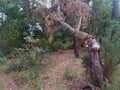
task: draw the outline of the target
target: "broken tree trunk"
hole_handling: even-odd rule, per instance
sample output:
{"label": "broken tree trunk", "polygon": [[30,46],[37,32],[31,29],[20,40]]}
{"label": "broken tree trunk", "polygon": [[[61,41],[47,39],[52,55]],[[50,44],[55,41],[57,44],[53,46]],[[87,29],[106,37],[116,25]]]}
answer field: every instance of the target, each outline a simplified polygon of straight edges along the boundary
{"label": "broken tree trunk", "polygon": [[94,38],[89,37],[88,40],[88,48],[90,59],[90,65],[91,73],[91,77],[93,81],[93,84],[96,86],[101,87],[103,79],[103,70],[100,58],[100,46]]}
{"label": "broken tree trunk", "polygon": [[77,31],[68,24],[63,21],[59,21],[57,22],[61,23],[61,24],[65,29],[66,27],[66,31],[67,30],[75,36],[75,37],[80,39],[83,40],[84,44],[84,46],[88,49],[90,58],[90,65],[91,75],[92,81],[95,86],[97,86],[101,87],[102,86],[103,76],[103,70],[100,59],[100,52],[99,54],[100,50],[100,46],[96,40],[93,36],[81,31]]}
{"label": "broken tree trunk", "polygon": [[[93,36],[86,33],[82,31],[79,31],[81,26],[82,15],[80,15],[79,21],[76,29],[75,29],[71,26],[65,22],[60,13],[60,5],[58,0],[57,14],[53,13],[56,14],[52,16],[51,14],[51,19],[52,19],[58,22],[65,28],[67,29],[65,30],[68,30],[71,34],[77,38],[78,38],[82,40],[83,40],[84,45],[88,50],[90,58],[90,65],[91,75],[92,81],[95,86],[99,86],[100,87],[102,86],[102,82],[104,77],[103,76],[103,70],[102,65],[100,59],[100,46],[96,40]],[[55,17],[56,15],[56,19]]]}

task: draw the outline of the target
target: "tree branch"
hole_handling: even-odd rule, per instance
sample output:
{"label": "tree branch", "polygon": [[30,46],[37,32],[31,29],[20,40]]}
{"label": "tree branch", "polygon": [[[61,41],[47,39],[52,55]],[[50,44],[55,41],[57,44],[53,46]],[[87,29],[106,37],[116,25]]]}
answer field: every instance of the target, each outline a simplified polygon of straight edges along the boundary
{"label": "tree branch", "polygon": [[83,16],[80,16],[78,24],[76,30],[79,31],[81,27],[82,17]]}
{"label": "tree branch", "polygon": [[73,28],[68,24],[63,21],[57,21],[60,22],[63,27],[67,29],[65,30],[67,30],[73,35],[78,38],[83,40],[84,39],[88,36],[92,36],[82,31],[78,31]]}
{"label": "tree branch", "polygon": [[[66,31],[67,30],[73,35],[78,38],[83,40],[84,39],[88,36],[92,36],[84,32],[80,31],[79,30],[81,26],[82,16],[80,16],[78,26],[77,24],[77,29],[76,30],[71,26],[65,22],[64,23],[63,19],[59,19],[60,20],[57,19],[60,24],[61,22],[61,24],[65,29],[66,27]],[[58,5],[57,9],[58,15],[59,18],[62,18],[60,14],[60,6],[59,1],[57,1],[57,5]]]}
{"label": "tree branch", "polygon": [[[92,48],[96,48],[94,49],[99,48],[101,47],[99,45],[93,36],[89,34],[82,31],[79,31],[80,27],[81,27],[82,17],[83,16],[80,16],[78,24],[76,29],[75,29],[70,25],[63,21],[62,16],[60,14],[61,10],[60,12],[60,4],[58,0],[57,2],[57,6],[58,4],[57,10],[57,14],[58,18],[57,16],[58,19],[53,18],[53,20],[57,21],[58,22],[65,28],[66,28],[67,32],[68,31],[77,38],[82,39],[84,44],[87,44],[84,46],[87,47],[88,47],[89,42],[88,39],[90,38],[94,40],[92,40],[93,42],[91,43],[95,43],[94,44]],[[86,42],[87,42],[88,43],[86,43]]]}

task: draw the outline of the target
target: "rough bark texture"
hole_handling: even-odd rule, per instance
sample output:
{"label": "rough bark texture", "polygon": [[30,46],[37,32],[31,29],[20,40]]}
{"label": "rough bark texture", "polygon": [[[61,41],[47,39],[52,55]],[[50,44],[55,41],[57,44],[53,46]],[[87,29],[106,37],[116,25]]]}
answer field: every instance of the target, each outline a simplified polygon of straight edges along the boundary
{"label": "rough bark texture", "polygon": [[100,58],[100,54],[99,51],[100,53],[100,48],[98,44],[94,38],[88,38],[88,49],[90,57],[90,63],[91,73],[91,77],[93,81],[93,84],[96,86],[101,87],[103,79],[103,70]]}
{"label": "rough bark texture", "polygon": [[90,57],[90,67],[91,73],[92,83],[96,86],[101,87],[102,86],[103,76],[104,78],[103,74],[103,70],[100,58],[100,52],[99,54],[100,50],[100,46],[93,36],[81,31],[77,31],[73,29],[75,28],[73,28],[69,25],[63,21],[59,21],[62,25],[67,30],[71,33],[77,38],[82,39],[84,41],[85,45],[88,49]]}
{"label": "rough bark texture", "polygon": [[77,38],[73,36],[74,48],[74,53],[77,58],[79,58],[80,57],[78,48],[77,43]]}

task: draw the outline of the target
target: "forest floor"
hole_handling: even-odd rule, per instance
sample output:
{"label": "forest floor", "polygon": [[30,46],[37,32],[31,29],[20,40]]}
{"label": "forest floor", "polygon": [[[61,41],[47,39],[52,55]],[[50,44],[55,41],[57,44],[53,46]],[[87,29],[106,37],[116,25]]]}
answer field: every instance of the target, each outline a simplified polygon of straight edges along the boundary
{"label": "forest floor", "polygon": [[[74,55],[73,50],[68,50],[64,51],[60,51],[51,53],[52,58],[53,56],[54,62],[53,64],[49,66],[49,70],[47,71],[50,71],[46,73],[46,77],[47,77],[49,78],[45,81],[45,85],[44,90],[66,90],[68,89],[68,85],[70,90],[71,87],[73,89],[72,90],[76,90],[78,89],[74,89],[73,88],[77,88],[81,85],[86,83],[86,77],[83,77],[85,73],[86,68],[84,66],[81,62],[82,62],[81,58],[76,58]],[[80,56],[82,57],[86,54],[86,50],[85,49],[81,49],[80,52]],[[65,77],[65,74],[67,74],[67,76]],[[65,70],[67,69],[68,71]],[[67,78],[69,79],[64,79]],[[80,90],[79,88],[78,90]],[[69,69],[71,70],[68,70]],[[78,72],[75,72],[76,71]]]}
{"label": "forest floor", "polygon": [[[81,90],[81,88],[82,88],[86,85],[87,81],[86,67],[82,63],[82,59],[80,58],[76,58],[74,55],[73,50],[59,50],[56,52],[51,52],[50,56],[52,57],[52,64],[48,65],[48,71],[44,73],[41,77],[42,79],[43,77],[43,84],[44,82],[43,89],[41,90]],[[27,87],[25,87],[21,88],[18,82],[21,79],[17,78],[16,78],[4,73],[1,73],[0,76],[0,90],[31,90]],[[80,57],[82,57],[87,54],[87,53],[86,49],[81,49],[80,52]]]}
{"label": "forest floor", "polygon": [[20,81],[22,80],[16,77],[12,77],[11,75],[3,73],[1,73],[0,76],[0,80],[1,84],[0,82],[1,86],[0,84],[0,90],[29,90],[28,87],[21,87],[20,83],[21,85]]}

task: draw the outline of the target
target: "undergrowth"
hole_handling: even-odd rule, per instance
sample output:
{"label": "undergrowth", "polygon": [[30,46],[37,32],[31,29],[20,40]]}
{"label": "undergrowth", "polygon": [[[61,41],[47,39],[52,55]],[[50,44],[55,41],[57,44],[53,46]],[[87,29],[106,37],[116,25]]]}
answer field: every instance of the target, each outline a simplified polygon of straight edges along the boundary
{"label": "undergrowth", "polygon": [[[8,59],[7,62],[2,62],[1,58],[0,61],[1,63],[5,63],[0,66],[0,69],[1,67],[0,71],[3,72],[10,74],[13,76],[21,78],[22,82],[21,84],[23,85],[27,85],[27,83],[30,88],[31,86],[31,90],[42,90],[44,84],[42,80],[41,75],[47,71],[47,67],[46,66],[51,63],[49,53],[48,55],[47,50],[45,50],[42,48],[34,47],[28,51],[25,50],[20,48],[21,49],[16,49],[12,58]],[[1,57],[4,59],[7,59],[3,57]]]}
{"label": "undergrowth", "polygon": [[79,78],[80,76],[80,72],[79,74],[78,70],[73,69],[73,68],[69,66],[65,69],[64,73],[64,77],[67,79],[75,78]]}
{"label": "undergrowth", "polygon": [[106,83],[108,84],[101,89],[104,90],[120,90],[120,65],[118,65],[118,66],[112,75],[111,80],[112,78],[112,82],[110,83]]}
{"label": "undergrowth", "polygon": [[67,79],[80,78],[82,77],[80,76],[84,76],[85,73],[84,72],[82,73],[83,72],[77,69],[80,69],[80,67],[79,67],[81,63],[80,61],[73,61],[75,62],[71,62],[73,63],[69,65],[65,68],[64,73],[64,78]]}

